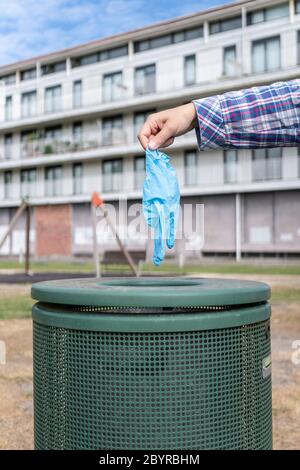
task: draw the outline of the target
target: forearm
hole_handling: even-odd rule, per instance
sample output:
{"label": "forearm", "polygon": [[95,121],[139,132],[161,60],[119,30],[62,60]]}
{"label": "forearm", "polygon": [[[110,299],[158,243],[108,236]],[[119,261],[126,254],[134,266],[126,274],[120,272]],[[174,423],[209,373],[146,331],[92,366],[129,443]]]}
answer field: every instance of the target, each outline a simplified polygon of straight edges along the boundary
{"label": "forearm", "polygon": [[254,148],[284,146],[300,146],[300,79],[288,82],[279,82],[270,86],[256,87],[244,90],[231,92],[194,101],[197,113],[198,124],[196,130],[200,150],[220,148]]}

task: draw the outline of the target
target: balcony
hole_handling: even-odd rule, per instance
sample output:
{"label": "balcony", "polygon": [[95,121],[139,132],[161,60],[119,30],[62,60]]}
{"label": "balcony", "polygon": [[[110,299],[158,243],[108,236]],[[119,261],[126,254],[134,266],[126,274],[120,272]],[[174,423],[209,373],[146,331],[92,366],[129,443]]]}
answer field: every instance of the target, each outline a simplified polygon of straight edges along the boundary
{"label": "balcony", "polygon": [[[142,106],[153,106],[153,103],[158,103],[165,107],[170,99],[173,104],[178,103],[198,97],[205,96],[245,86],[264,84],[272,81],[299,78],[299,67],[295,66],[284,69],[255,75],[249,74],[245,75],[239,74],[237,76],[224,79],[222,73],[213,80],[205,81],[205,77],[200,77],[199,81],[192,85],[185,85],[183,79],[179,80],[172,70],[169,74],[156,75],[155,86],[152,81],[142,87],[136,86],[133,79],[116,85],[116,89],[108,93],[101,86],[97,87],[93,86],[83,90],[79,100],[63,88],[60,99],[56,98],[53,104],[46,104],[44,97],[38,97],[34,106],[36,113],[23,114],[20,99],[17,95],[13,96],[12,115],[9,111],[5,120],[5,111],[0,119],[2,130],[23,128],[23,126],[61,121],[67,118],[72,119],[80,116],[97,117],[99,113],[118,112],[120,108],[137,109]],[[100,79],[100,74],[95,74],[94,79]],[[6,91],[1,87],[0,93],[1,95]]]}

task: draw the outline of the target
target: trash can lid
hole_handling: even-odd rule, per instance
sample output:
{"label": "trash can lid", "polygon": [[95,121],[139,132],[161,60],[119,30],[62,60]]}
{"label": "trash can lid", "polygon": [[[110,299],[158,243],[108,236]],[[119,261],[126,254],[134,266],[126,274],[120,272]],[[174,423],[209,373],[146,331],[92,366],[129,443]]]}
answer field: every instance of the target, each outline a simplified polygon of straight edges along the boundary
{"label": "trash can lid", "polygon": [[75,279],[41,282],[33,284],[31,293],[33,299],[49,303],[80,306],[131,307],[149,308],[154,307],[186,307],[209,306],[225,306],[251,304],[266,301],[270,296],[270,288],[266,283],[228,279],[184,278],[159,277],[127,278],[122,278],[107,278]]}

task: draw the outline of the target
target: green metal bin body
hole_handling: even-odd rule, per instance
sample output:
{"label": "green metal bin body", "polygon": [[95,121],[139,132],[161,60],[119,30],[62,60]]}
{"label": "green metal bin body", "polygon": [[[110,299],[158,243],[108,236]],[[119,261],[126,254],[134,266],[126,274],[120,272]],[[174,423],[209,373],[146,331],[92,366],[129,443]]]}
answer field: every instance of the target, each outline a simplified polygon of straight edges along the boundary
{"label": "green metal bin body", "polygon": [[140,279],[86,280],[51,281],[33,284],[32,297],[39,301],[33,308],[34,407],[35,449],[120,449],[135,450],[272,449],[271,361],[270,356],[270,307],[267,301],[270,293],[267,285],[255,282],[215,279],[144,278]]}

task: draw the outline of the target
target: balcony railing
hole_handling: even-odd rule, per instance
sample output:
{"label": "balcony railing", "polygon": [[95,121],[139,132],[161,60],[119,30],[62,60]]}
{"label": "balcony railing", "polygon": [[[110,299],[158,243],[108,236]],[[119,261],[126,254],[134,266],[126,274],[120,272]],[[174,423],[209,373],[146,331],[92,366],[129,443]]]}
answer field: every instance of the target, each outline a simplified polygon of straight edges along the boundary
{"label": "balcony railing", "polygon": [[[61,154],[81,152],[96,149],[103,147],[120,146],[127,144],[137,144],[136,129],[131,127],[124,129],[106,129],[102,130],[101,137],[76,139],[73,138],[69,139],[66,135],[56,140],[36,138],[31,138],[19,143],[14,143],[7,146],[4,145],[0,151],[0,160],[16,160],[20,159]],[[190,143],[193,138],[196,146],[195,133],[192,131],[187,134],[178,138],[178,141]]]}

